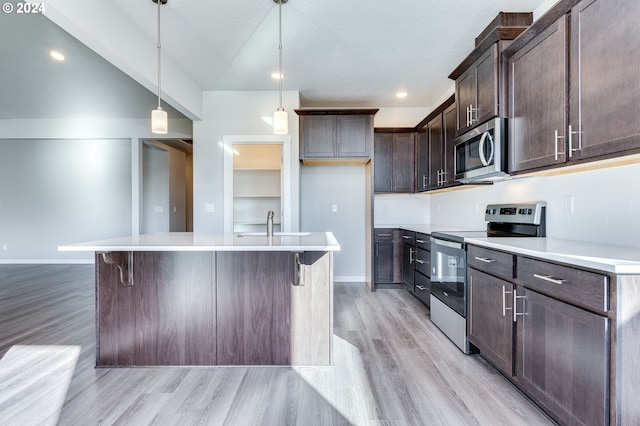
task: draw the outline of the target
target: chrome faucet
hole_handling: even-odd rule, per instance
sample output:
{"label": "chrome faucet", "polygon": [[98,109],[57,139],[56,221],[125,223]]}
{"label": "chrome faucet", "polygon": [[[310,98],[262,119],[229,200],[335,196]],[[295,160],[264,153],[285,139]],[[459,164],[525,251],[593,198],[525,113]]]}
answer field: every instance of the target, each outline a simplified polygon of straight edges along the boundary
{"label": "chrome faucet", "polygon": [[270,210],[267,215],[267,221],[266,226],[267,224],[267,228],[266,232],[267,236],[273,236],[273,223],[274,211]]}

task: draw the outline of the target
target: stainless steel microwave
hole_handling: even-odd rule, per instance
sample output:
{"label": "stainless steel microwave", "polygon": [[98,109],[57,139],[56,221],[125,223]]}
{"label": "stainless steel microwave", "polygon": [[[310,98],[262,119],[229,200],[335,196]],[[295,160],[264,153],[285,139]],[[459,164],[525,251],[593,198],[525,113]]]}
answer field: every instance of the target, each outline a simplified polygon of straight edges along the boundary
{"label": "stainless steel microwave", "polygon": [[506,118],[495,118],[486,122],[455,139],[455,168],[455,180],[465,183],[488,181],[494,181],[507,176],[506,170]]}

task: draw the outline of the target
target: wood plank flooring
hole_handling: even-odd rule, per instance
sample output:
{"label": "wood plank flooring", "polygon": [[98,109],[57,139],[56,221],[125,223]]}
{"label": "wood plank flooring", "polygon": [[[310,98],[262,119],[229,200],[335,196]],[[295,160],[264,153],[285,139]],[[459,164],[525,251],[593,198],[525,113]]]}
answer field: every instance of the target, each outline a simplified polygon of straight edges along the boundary
{"label": "wood plank flooring", "polygon": [[330,367],[227,367],[95,369],[94,279],[92,265],[0,265],[0,425],[13,425],[351,425],[542,425],[553,424],[542,412],[477,355],[465,356],[428,320],[428,309],[406,291],[393,289],[369,292],[364,284],[335,283],[335,365]]}

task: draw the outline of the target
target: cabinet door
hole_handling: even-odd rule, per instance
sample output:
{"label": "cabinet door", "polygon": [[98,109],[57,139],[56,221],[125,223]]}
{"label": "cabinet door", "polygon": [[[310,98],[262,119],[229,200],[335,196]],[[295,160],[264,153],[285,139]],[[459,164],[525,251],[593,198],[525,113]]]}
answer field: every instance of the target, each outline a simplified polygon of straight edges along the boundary
{"label": "cabinet door", "polygon": [[470,109],[476,105],[476,80],[475,67],[472,66],[455,80],[455,94],[457,109],[457,134],[460,134],[473,127],[472,123],[470,121]]}
{"label": "cabinet door", "polygon": [[443,137],[442,116],[441,114],[428,123],[429,151],[429,189],[439,188],[442,184],[442,176],[444,171],[443,162]]}
{"label": "cabinet door", "polygon": [[517,312],[516,379],[531,395],[555,414],[562,424],[578,424],[601,425],[608,424],[609,412],[609,319],[572,306],[530,290],[518,287]]}
{"label": "cabinet door", "polygon": [[338,157],[370,157],[373,134],[372,117],[369,115],[336,115],[337,125],[337,136],[336,153]]}
{"label": "cabinet door", "polygon": [[566,23],[564,16],[509,59],[509,77],[511,93],[510,112],[510,139],[509,144],[510,158],[509,171],[514,172],[565,162],[565,140],[567,93],[567,83],[566,60],[567,56]]}
{"label": "cabinet door", "polygon": [[468,305],[469,309],[468,318],[469,341],[478,347],[482,354],[504,373],[510,376],[513,375],[513,349],[514,327],[512,309],[512,299],[513,284],[476,270],[469,268],[468,273],[469,284],[468,291]]}
{"label": "cabinet door", "polygon": [[302,116],[300,120],[302,137],[301,141],[304,157],[311,158],[330,158],[334,156],[334,149],[336,133],[336,121],[334,116]]}
{"label": "cabinet door", "polygon": [[406,193],[411,193],[415,192],[415,172],[414,168],[415,162],[415,153],[414,134],[410,132],[405,133],[397,133],[393,134],[393,192]]}
{"label": "cabinet door", "polygon": [[[416,187],[418,192],[422,192],[428,190],[429,178],[429,154],[428,131],[428,126],[424,126],[417,132],[416,151],[417,149],[416,158]],[[455,123],[455,116],[454,118],[454,125]]]}
{"label": "cabinet door", "polygon": [[411,245],[407,244],[403,244],[402,253],[402,281],[410,292],[414,293],[414,264],[415,248]]}
{"label": "cabinet door", "polygon": [[472,116],[473,126],[482,123],[493,117],[498,116],[498,43],[495,43],[488,51],[477,60],[475,64],[477,99]]}
{"label": "cabinet door", "polygon": [[572,137],[572,148],[576,150],[569,154],[576,159],[598,156],[640,147],[640,82],[638,78],[640,71],[640,7],[637,0],[590,0],[581,2],[572,10],[571,33],[571,129],[576,132]]}
{"label": "cabinet door", "polygon": [[443,155],[444,159],[443,166],[443,185],[452,185],[455,181],[455,149],[454,151],[456,128],[456,104],[453,104],[443,112],[443,118],[444,121],[443,126],[444,131],[443,138]]}
{"label": "cabinet door", "polygon": [[393,242],[377,242],[375,245],[375,283],[393,283],[394,281],[393,267],[394,259],[394,246]]}
{"label": "cabinet door", "polygon": [[374,133],[374,192],[392,192],[393,178],[393,161],[394,157],[393,152],[393,133]]}

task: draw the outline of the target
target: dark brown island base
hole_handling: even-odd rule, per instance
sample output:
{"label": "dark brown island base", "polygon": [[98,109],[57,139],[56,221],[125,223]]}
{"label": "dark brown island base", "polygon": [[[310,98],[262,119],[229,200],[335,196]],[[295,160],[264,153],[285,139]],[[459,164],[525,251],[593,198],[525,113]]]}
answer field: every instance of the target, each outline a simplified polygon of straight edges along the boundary
{"label": "dark brown island base", "polygon": [[213,234],[172,233],[142,235],[59,247],[66,251],[94,251],[96,282],[96,324],[97,342],[96,365],[100,367],[248,365],[308,365],[323,366],[332,364],[333,303],[333,253],[339,246],[331,233],[300,233],[278,234],[272,237],[246,234]]}

